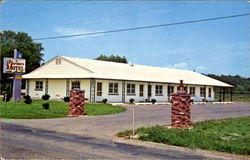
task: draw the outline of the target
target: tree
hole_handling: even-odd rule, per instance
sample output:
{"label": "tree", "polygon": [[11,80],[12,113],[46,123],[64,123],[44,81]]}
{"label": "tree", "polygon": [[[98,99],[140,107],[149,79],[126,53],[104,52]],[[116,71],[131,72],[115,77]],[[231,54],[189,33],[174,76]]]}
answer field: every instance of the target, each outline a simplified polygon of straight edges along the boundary
{"label": "tree", "polygon": [[108,56],[104,55],[101,54],[101,55],[94,59],[96,60],[109,61],[121,63],[128,63],[126,57],[125,56],[113,55]]}
{"label": "tree", "polygon": [[6,82],[8,77],[12,76],[13,75],[3,74],[3,66],[2,68],[3,57],[13,57],[14,49],[16,49],[24,54],[23,58],[26,59],[26,73],[28,73],[39,67],[42,60],[43,52],[42,54],[43,49],[42,44],[33,42],[32,38],[26,33],[22,32],[16,32],[8,30],[0,32],[0,83],[0,95],[4,85],[6,90],[7,83]]}
{"label": "tree", "polygon": [[250,93],[250,78],[245,78],[238,75],[233,76],[231,75],[221,75],[207,74],[209,75],[206,75],[210,77],[221,81],[232,85],[235,86],[234,91],[236,93]]}

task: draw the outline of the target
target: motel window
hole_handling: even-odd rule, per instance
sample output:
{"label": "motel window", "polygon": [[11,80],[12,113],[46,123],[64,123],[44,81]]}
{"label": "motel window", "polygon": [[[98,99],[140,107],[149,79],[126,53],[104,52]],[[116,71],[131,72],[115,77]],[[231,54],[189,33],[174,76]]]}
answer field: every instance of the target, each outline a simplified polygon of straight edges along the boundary
{"label": "motel window", "polygon": [[[187,91],[187,87],[184,87],[184,91],[188,92]],[[177,86],[177,90],[180,90],[180,88],[181,87]]]}
{"label": "motel window", "polygon": [[116,83],[110,82],[109,85],[109,94],[118,94],[118,83]]}
{"label": "motel window", "polygon": [[152,86],[150,85],[148,85],[148,97],[151,97],[152,93]]}
{"label": "motel window", "polygon": [[212,91],[210,87],[208,91],[209,92],[208,95],[210,98],[211,96]]}
{"label": "motel window", "polygon": [[168,95],[172,94],[173,92],[174,94],[174,86],[168,86],[168,90],[166,91],[168,91]]}
{"label": "motel window", "polygon": [[76,89],[80,89],[80,81],[72,81],[71,84],[71,88],[72,90]]}
{"label": "motel window", "polygon": [[135,92],[135,84],[127,84],[127,94],[133,94],[134,96]]}
{"label": "motel window", "polygon": [[35,90],[42,91],[43,89],[43,81],[36,81]]}
{"label": "motel window", "polygon": [[205,88],[200,88],[200,96],[205,96]]}
{"label": "motel window", "polygon": [[158,96],[162,96],[163,95],[163,91],[162,90],[163,86],[161,85],[156,85],[155,88],[155,95]]}
{"label": "motel window", "polygon": [[143,93],[144,87],[143,85],[140,85],[139,90],[139,96],[142,97],[143,97]]}
{"label": "motel window", "polygon": [[102,96],[102,82],[97,82],[97,96]]}
{"label": "motel window", "polygon": [[189,93],[192,95],[195,95],[195,87],[190,87],[189,89]]}

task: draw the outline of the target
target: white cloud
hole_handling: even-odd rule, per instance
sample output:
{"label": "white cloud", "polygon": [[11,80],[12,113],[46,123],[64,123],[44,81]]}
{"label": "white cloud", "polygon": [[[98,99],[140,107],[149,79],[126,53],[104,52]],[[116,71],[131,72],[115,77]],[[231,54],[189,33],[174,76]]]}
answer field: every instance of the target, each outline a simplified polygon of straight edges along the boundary
{"label": "white cloud", "polygon": [[168,68],[182,69],[186,69],[184,70],[188,69],[188,64],[186,62],[182,62],[180,63],[172,64],[165,66]]}
{"label": "white cloud", "polygon": [[[59,27],[55,27],[57,28],[54,28],[54,32],[60,35],[60,36],[75,35],[80,34],[84,34],[96,32],[102,32],[100,31],[94,31],[82,29],[74,28]],[[67,40],[74,40],[83,38],[86,36],[75,36],[77,37],[67,38]],[[100,36],[104,34],[96,34],[94,35],[87,35],[90,36]]]}
{"label": "white cloud", "polygon": [[195,68],[196,71],[201,72],[206,70],[206,67],[202,66],[199,66]]}

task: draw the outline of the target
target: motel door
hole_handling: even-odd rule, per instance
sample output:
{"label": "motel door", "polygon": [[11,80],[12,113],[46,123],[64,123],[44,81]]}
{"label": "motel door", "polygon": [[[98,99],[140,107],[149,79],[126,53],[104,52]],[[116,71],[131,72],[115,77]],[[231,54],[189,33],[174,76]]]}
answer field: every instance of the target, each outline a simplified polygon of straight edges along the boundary
{"label": "motel door", "polygon": [[102,82],[97,82],[97,86],[96,99],[97,102],[101,102],[103,98],[102,97]]}
{"label": "motel door", "polygon": [[139,88],[139,100],[140,102],[144,102],[144,85],[140,85]]}

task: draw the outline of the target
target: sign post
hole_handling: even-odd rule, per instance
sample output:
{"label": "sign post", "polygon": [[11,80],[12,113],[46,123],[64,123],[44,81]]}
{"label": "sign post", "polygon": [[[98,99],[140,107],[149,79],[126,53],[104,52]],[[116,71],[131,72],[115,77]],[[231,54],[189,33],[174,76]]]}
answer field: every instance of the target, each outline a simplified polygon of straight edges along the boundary
{"label": "sign post", "polygon": [[6,57],[4,58],[3,73],[12,73],[13,75],[13,87],[12,94],[14,103],[15,102],[19,102],[21,99],[21,93],[22,77],[21,73],[25,73],[25,59],[22,59],[23,55],[23,54],[16,49],[14,51],[14,58],[10,58]]}

